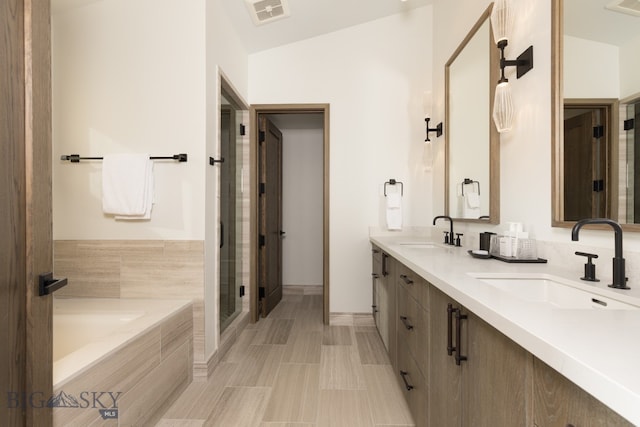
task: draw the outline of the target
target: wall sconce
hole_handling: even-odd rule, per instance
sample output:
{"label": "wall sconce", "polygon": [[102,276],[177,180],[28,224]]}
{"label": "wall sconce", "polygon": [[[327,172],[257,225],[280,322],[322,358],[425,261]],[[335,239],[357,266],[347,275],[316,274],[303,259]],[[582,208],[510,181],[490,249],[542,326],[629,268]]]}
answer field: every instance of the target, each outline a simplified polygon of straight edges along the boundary
{"label": "wall sconce", "polygon": [[423,106],[425,118],[426,136],[425,142],[432,142],[428,135],[432,132],[436,132],[436,137],[440,137],[443,132],[443,126],[442,122],[438,123],[435,128],[430,128],[432,101],[431,91],[425,91],[423,95]]}
{"label": "wall sconce", "polygon": [[510,130],[512,127],[514,112],[510,85],[508,80],[505,76],[505,68],[511,66],[516,66],[516,74],[518,79],[533,68],[533,45],[528,48],[514,60],[509,60],[505,59],[504,50],[508,44],[508,40],[513,20],[511,8],[510,0],[496,0],[493,6],[491,16],[491,22],[494,35],[494,39],[500,52],[500,66],[501,76],[496,88],[494,100],[493,118],[498,132],[502,133]]}

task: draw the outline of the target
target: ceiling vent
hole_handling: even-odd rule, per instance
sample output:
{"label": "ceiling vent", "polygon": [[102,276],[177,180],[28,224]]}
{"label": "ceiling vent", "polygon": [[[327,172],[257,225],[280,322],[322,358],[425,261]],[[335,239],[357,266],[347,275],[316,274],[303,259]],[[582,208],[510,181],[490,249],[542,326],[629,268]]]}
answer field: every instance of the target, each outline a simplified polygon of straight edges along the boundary
{"label": "ceiling vent", "polygon": [[635,16],[640,17],[640,0],[616,0],[606,5],[607,9],[626,14]]}
{"label": "ceiling vent", "polygon": [[290,10],[286,0],[245,0],[251,16],[255,25],[260,25],[284,18],[290,15]]}

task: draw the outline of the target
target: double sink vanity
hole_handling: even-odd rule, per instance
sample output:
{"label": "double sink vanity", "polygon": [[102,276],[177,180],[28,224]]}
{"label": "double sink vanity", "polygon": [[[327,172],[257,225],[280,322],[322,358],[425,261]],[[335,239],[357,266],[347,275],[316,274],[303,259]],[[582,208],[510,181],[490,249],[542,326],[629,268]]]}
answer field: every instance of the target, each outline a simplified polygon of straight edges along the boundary
{"label": "double sink vanity", "polygon": [[386,235],[370,237],[373,250],[373,309],[375,321],[417,426],[624,426],[640,424],[640,369],[636,369],[640,352],[640,340],[636,339],[640,326],[640,291],[610,289],[605,282],[583,282],[578,278],[580,274],[547,264],[511,264],[492,259],[477,259],[470,256],[465,248],[437,243],[425,238]]}

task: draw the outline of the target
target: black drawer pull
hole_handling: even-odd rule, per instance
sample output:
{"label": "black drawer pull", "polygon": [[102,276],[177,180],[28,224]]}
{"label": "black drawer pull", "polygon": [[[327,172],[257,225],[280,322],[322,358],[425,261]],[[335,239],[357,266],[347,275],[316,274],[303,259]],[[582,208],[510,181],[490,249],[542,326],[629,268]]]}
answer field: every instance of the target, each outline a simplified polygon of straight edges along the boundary
{"label": "black drawer pull", "polygon": [[408,318],[405,316],[400,316],[400,319],[404,325],[407,330],[412,330],[413,328],[413,326],[412,325],[408,323]]}
{"label": "black drawer pull", "polygon": [[452,304],[448,304],[447,307],[447,353],[450,357],[456,349],[453,345],[453,341],[452,334],[453,336],[452,327],[452,316],[454,311]]}
{"label": "black drawer pull", "polygon": [[400,374],[402,378],[405,385],[405,387],[407,391],[412,391],[410,390],[414,389],[414,386],[410,385],[407,380],[406,377],[408,374],[408,372],[401,370],[400,369]]}
{"label": "black drawer pull", "polygon": [[412,285],[414,283],[412,279],[411,279],[406,275],[403,274],[399,277],[406,283],[404,284]]}
{"label": "black drawer pull", "polygon": [[456,309],[456,315],[455,313],[456,323],[456,346],[457,348],[455,357],[456,365],[460,366],[462,361],[466,361],[468,357],[461,355],[462,350],[461,339],[461,320],[465,320],[469,317],[461,313],[461,309]]}

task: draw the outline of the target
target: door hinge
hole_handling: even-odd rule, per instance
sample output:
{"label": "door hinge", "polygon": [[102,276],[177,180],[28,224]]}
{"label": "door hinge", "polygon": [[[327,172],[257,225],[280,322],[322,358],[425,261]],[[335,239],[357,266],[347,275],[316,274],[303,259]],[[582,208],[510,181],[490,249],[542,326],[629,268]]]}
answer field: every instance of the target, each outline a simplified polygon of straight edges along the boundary
{"label": "door hinge", "polygon": [[245,286],[243,285],[242,284],[239,288],[239,294],[240,298],[244,297],[245,295]]}
{"label": "door hinge", "polygon": [[244,124],[240,124],[239,127],[239,131],[241,136],[245,136],[246,134],[246,126]]}
{"label": "door hinge", "polygon": [[266,193],[266,184],[264,183],[260,183],[259,186],[259,194],[262,195]]}
{"label": "door hinge", "polygon": [[259,236],[259,244],[260,248],[264,247],[265,245],[265,235],[261,234]]}
{"label": "door hinge", "polygon": [[259,299],[262,299],[266,297],[266,291],[265,287],[261,287],[263,286],[259,287]]}
{"label": "door hinge", "polygon": [[265,131],[259,131],[259,143],[261,143],[265,141],[266,137]]}
{"label": "door hinge", "polygon": [[598,125],[593,127],[593,138],[594,138],[598,139],[603,137],[604,135],[604,126],[602,125]]}
{"label": "door hinge", "polygon": [[626,120],[622,123],[624,123],[624,130],[630,130],[634,129],[634,119],[632,118],[627,120]]}
{"label": "door hinge", "polygon": [[602,179],[598,180],[594,180],[593,183],[593,191],[596,192],[600,192],[604,191],[604,180]]}

